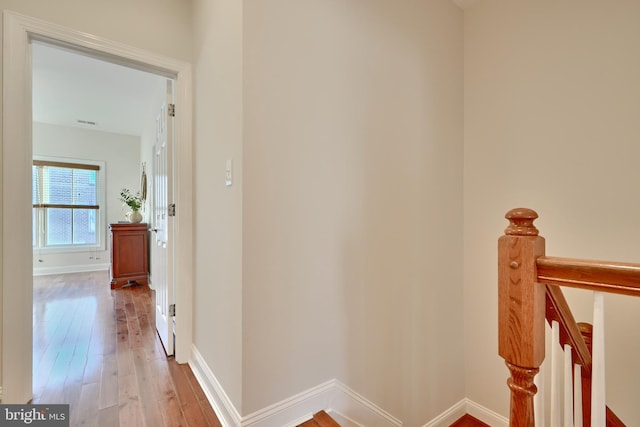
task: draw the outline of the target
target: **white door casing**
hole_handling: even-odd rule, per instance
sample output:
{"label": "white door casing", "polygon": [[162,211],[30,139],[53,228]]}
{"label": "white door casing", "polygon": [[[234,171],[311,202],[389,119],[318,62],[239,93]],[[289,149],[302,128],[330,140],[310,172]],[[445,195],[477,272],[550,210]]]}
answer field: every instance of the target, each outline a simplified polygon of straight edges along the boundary
{"label": "white door casing", "polygon": [[175,79],[175,101],[178,111],[175,120],[174,162],[175,192],[174,202],[178,206],[175,220],[175,302],[179,309],[175,318],[176,336],[175,351],[176,361],[184,363],[190,360],[192,339],[192,242],[193,238],[192,211],[193,196],[191,171],[192,163],[192,81],[191,64],[13,12],[3,11],[3,116],[1,160],[2,164],[1,185],[2,228],[0,302],[2,306],[0,352],[0,397],[3,403],[25,403],[32,398],[32,272],[30,174],[32,153],[31,136],[31,40],[40,40],[78,51],[95,57]]}
{"label": "white door casing", "polygon": [[153,148],[152,189],[153,196],[152,207],[152,232],[150,240],[151,250],[151,265],[152,281],[156,297],[156,328],[167,355],[174,355],[174,321],[170,308],[174,301],[173,258],[173,235],[174,217],[169,215],[169,205],[173,199],[173,119],[169,113],[169,107],[173,101],[173,86],[171,80],[167,80],[167,88],[166,101],[162,106],[156,121],[156,143]]}

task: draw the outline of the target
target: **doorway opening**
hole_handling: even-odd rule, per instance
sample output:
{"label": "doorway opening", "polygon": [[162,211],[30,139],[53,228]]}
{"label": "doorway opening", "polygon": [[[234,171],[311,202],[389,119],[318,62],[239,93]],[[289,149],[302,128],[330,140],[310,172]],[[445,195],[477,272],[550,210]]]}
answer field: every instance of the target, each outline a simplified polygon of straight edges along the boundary
{"label": "doorway opening", "polygon": [[[173,79],[121,65],[36,40],[32,44],[32,87],[33,211],[34,274],[73,273],[108,269],[111,273],[111,287],[138,283],[147,285],[147,275],[151,273],[151,284],[155,289],[159,335],[169,356],[173,355],[173,331],[169,329],[169,307],[174,301],[173,278],[169,275],[173,270],[173,218],[167,215],[167,208],[172,199],[172,154],[173,128],[167,106],[172,104]],[[135,226],[137,230],[151,230],[148,238],[139,231],[133,236],[133,225],[127,224],[130,207],[123,200],[123,195],[144,213],[141,224]],[[147,164],[152,180],[146,180]]]}
{"label": "doorway opening", "polygon": [[154,54],[42,21],[5,11],[3,29],[5,44],[3,55],[4,86],[3,109],[2,236],[2,305],[3,311],[1,360],[2,385],[0,398],[6,403],[24,403],[32,398],[32,351],[33,243],[31,238],[33,229],[32,176],[32,121],[32,79],[31,64],[33,44],[44,43],[109,62],[176,79],[176,104],[185,106],[176,118],[175,170],[174,185],[176,189],[174,202],[181,207],[173,220],[177,238],[173,275],[179,285],[175,289],[176,302],[185,310],[176,316],[176,361],[183,364],[190,359],[191,339],[191,243],[192,239],[191,208],[192,181],[190,173],[192,158],[191,125],[191,68],[189,64]]}

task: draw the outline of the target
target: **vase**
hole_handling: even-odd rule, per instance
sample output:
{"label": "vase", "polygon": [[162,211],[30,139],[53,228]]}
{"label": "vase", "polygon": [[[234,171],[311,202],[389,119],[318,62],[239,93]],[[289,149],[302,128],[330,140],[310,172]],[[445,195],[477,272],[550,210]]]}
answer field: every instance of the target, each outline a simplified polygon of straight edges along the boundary
{"label": "vase", "polygon": [[136,211],[127,212],[126,216],[128,221],[132,223],[139,223],[141,222],[143,218],[141,213],[140,212],[136,210]]}

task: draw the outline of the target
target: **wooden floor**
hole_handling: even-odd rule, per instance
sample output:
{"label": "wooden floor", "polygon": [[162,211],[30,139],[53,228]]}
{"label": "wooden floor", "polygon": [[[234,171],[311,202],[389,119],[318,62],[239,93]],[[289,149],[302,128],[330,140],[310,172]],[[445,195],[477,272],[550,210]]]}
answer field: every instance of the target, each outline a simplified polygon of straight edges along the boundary
{"label": "wooden floor", "polygon": [[110,290],[107,272],[62,275],[34,277],[34,302],[33,319],[34,329],[33,374],[34,403],[70,403],[70,426],[145,426],[149,427],[206,426],[221,426],[188,364],[178,365],[173,358],[167,358],[155,331],[152,293],[147,286],[135,286],[114,290]]}
{"label": "wooden floor", "polygon": [[324,411],[320,411],[314,415],[312,419],[311,419],[296,427],[340,427],[340,425]]}
{"label": "wooden floor", "polygon": [[466,414],[455,422],[449,426],[451,427],[490,427],[489,425],[483,422],[468,414]]}

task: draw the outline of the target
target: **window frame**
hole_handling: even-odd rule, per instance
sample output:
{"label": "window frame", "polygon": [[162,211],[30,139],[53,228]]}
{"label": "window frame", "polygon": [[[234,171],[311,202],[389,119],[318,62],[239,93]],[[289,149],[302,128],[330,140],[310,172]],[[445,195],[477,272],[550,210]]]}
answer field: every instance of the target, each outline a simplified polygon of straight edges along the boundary
{"label": "window frame", "polygon": [[[32,242],[35,238],[35,245],[33,245],[33,251],[39,253],[56,253],[89,252],[99,250],[106,251],[106,163],[102,161],[74,158],[66,158],[50,156],[34,155],[32,165],[36,165],[36,163],[57,167],[66,167],[74,169],[90,169],[97,170],[96,207],[96,243],[87,244],[43,245],[46,240],[47,225],[44,217],[46,214],[42,206],[35,212],[38,216],[38,223],[34,228],[33,224],[31,229],[35,229],[35,236],[32,237]],[[78,208],[82,209],[85,205],[79,205],[73,208],[65,205],[55,205],[53,204],[48,207],[56,207],[73,209]],[[38,208],[38,204],[33,204],[32,210]],[[34,183],[32,178],[31,192],[33,192],[33,187]]]}

